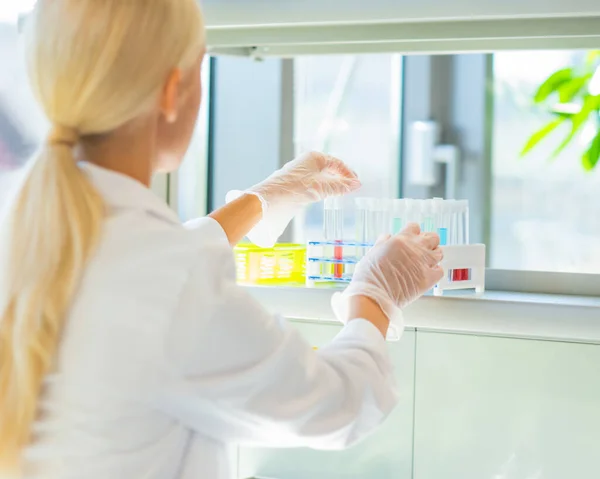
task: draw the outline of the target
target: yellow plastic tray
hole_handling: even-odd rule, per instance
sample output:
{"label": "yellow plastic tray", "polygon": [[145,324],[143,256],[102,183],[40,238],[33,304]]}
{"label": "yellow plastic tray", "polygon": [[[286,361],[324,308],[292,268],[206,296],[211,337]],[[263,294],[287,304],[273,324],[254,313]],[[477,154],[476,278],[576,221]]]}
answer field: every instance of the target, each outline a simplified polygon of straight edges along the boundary
{"label": "yellow plastic tray", "polygon": [[244,244],[234,247],[238,282],[246,284],[269,285],[300,284],[305,282],[306,260],[306,246],[299,244],[279,244],[272,248],[261,248],[251,244]]}

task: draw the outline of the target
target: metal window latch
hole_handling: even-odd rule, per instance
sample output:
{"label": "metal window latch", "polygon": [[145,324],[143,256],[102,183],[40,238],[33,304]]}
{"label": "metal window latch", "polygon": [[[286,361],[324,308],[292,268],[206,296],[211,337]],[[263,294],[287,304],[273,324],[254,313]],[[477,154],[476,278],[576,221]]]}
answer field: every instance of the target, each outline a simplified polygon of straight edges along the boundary
{"label": "metal window latch", "polygon": [[449,199],[456,199],[460,153],[458,148],[454,145],[439,145],[440,131],[437,123],[433,121],[418,121],[411,124],[407,140],[407,174],[409,183],[414,185],[431,187],[437,185],[440,181],[439,176],[440,164],[446,165],[445,190],[445,197]]}

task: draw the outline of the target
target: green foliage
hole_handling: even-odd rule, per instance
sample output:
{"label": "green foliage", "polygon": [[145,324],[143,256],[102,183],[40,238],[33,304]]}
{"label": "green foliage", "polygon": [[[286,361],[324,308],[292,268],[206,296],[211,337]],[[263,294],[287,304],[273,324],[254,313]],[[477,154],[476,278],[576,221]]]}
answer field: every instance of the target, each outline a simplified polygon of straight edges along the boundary
{"label": "green foliage", "polygon": [[539,87],[534,97],[534,102],[539,103],[546,101],[551,95],[559,90],[562,86],[571,82],[573,78],[573,68],[565,68],[555,72],[546,79]]}
{"label": "green foliage", "polygon": [[531,136],[521,152],[521,155],[525,155],[535,147],[542,140],[546,137],[560,125],[565,119],[564,117],[560,117],[555,119],[546,125]]}
{"label": "green foliage", "polygon": [[598,132],[595,137],[592,141],[590,146],[588,150],[584,154],[582,158],[582,165],[586,171],[590,171],[594,169],[600,158],[600,132]]}
{"label": "green foliage", "polygon": [[[530,137],[522,150],[521,155],[526,155],[553,132],[562,124],[566,122],[570,123],[570,131],[553,153],[551,159],[556,158],[576,137],[584,125],[589,123],[593,124],[597,133],[582,157],[582,165],[587,172],[594,169],[599,161],[600,153],[600,94],[592,94],[589,87],[594,75],[600,75],[600,50],[588,52],[583,64],[558,70],[550,75],[538,88],[533,98],[534,103],[542,106],[553,116],[552,120]],[[564,112],[571,110],[574,105],[577,111],[571,113]]]}

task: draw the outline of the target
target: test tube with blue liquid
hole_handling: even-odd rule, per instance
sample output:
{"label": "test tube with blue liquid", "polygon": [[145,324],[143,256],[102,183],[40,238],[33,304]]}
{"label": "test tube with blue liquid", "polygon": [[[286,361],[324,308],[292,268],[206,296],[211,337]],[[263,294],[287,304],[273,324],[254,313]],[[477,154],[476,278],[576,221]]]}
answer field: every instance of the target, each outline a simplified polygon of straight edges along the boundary
{"label": "test tube with blue liquid", "polygon": [[449,214],[447,210],[446,203],[443,199],[439,198],[434,198],[432,207],[435,220],[435,227],[437,228],[437,232],[440,238],[440,245],[444,246],[448,244]]}

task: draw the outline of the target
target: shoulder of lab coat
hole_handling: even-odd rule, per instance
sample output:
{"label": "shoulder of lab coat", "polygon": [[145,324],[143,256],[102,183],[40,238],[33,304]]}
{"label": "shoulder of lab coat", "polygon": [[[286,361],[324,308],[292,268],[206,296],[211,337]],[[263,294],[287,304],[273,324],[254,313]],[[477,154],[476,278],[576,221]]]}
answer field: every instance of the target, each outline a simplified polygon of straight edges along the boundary
{"label": "shoulder of lab coat", "polygon": [[366,436],[391,412],[397,401],[392,370],[384,338],[372,324],[364,320],[352,320],[328,346],[315,351],[287,321],[270,314],[235,282],[234,259],[224,232],[215,220],[205,218],[185,225],[203,238],[166,339],[166,353],[170,372],[167,385],[162,390],[161,405],[167,412],[198,432],[220,441],[277,446],[303,446],[325,449],[345,448]]}
{"label": "shoulder of lab coat", "polygon": [[[344,448],[369,434],[392,410],[396,402],[392,370],[384,339],[372,324],[364,320],[352,320],[330,344],[316,352],[286,320],[271,315],[235,282],[235,260],[224,231],[217,222],[207,217],[186,224],[187,232],[180,224],[176,214],[146,188],[127,177],[89,164],[81,165],[106,200],[109,212],[100,249],[91,261],[63,337],[59,364],[66,377],[78,377],[78,390],[84,391],[83,383],[94,389],[110,387],[121,395],[144,396],[144,400],[196,432],[219,441],[280,446],[304,446],[327,449]],[[83,347],[82,338],[97,338]],[[108,343],[112,354],[105,355]]]}

